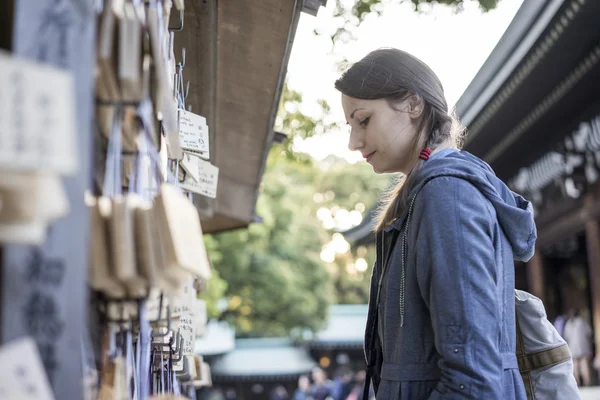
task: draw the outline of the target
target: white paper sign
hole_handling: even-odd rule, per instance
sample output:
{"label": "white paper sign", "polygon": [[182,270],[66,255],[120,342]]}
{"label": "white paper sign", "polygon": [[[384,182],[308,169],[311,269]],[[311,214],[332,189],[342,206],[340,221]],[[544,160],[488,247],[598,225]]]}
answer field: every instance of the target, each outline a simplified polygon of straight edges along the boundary
{"label": "white paper sign", "polygon": [[200,156],[206,159],[210,159],[209,148],[209,133],[206,118],[188,111],[181,109],[179,111],[179,135],[181,143],[181,147],[185,150],[196,152]]}
{"label": "white paper sign", "polygon": [[173,315],[179,316],[177,326],[183,341],[183,355],[194,355],[195,335],[195,312],[194,307],[197,294],[194,288],[194,279],[188,279],[173,300]]}
{"label": "white paper sign", "polygon": [[4,51],[0,54],[0,168],[25,169],[29,170],[36,169],[67,175],[74,173],[77,167],[75,87],[71,73],[52,67],[14,57]]}
{"label": "white paper sign", "polygon": [[198,177],[200,178],[196,181],[189,177],[180,185],[183,189],[206,196],[212,198],[216,198],[217,193],[218,177],[219,169],[208,162],[203,160],[199,160]]}
{"label": "white paper sign", "polygon": [[5,400],[53,400],[54,396],[49,383],[40,358],[37,347],[33,339],[29,338],[23,338],[8,343],[0,348],[0,395],[0,399]]}

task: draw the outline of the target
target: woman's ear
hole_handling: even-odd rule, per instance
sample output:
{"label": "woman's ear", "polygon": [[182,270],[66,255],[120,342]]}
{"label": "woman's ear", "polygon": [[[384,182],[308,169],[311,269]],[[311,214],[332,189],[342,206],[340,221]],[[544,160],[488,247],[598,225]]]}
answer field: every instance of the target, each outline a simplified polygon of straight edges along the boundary
{"label": "woman's ear", "polygon": [[407,110],[410,115],[411,119],[419,119],[423,113],[424,107],[424,103],[420,95],[414,94],[407,98]]}

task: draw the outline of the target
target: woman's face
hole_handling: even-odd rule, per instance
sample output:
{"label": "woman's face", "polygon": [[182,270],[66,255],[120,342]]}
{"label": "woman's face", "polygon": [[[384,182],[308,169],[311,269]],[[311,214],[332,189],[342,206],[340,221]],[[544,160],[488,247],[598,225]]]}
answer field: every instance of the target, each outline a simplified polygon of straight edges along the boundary
{"label": "woman's face", "polygon": [[362,100],[342,95],[342,104],[347,121],[351,128],[349,147],[350,151],[360,151],[367,162],[372,165],[373,169],[376,173],[408,173],[416,161],[418,154],[414,154],[414,139],[417,132],[418,117],[420,116],[419,104],[414,105],[414,98],[410,98],[397,105],[395,109],[391,107],[388,101],[384,99],[370,100]]}

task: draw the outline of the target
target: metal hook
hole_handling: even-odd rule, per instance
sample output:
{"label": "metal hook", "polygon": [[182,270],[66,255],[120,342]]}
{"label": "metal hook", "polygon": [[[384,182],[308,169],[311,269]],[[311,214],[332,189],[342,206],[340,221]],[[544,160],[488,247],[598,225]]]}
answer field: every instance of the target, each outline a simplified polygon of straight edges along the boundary
{"label": "metal hook", "polygon": [[[173,84],[173,95],[174,97],[178,97],[179,91],[179,73],[175,73],[173,79],[174,79]],[[177,68],[179,68],[179,65],[181,64],[177,64]]]}
{"label": "metal hook", "polygon": [[[165,333],[156,333],[152,329],[151,336],[153,338],[160,338],[165,337],[172,332],[171,327],[171,310],[169,305],[166,306],[167,314],[167,329]],[[153,321],[147,321],[151,324],[157,324],[161,321],[164,298],[164,294],[162,291],[159,298],[159,310],[157,319]],[[160,332],[160,326],[157,330]]]}
{"label": "metal hook", "polygon": [[183,381],[189,381],[192,379],[189,366],[189,362],[187,357],[183,357],[183,369],[180,371],[175,371],[178,378]]}
{"label": "metal hook", "polygon": [[[154,333],[154,330],[152,330],[151,337],[154,338],[163,338],[167,336],[172,333],[171,324],[171,311],[169,306],[167,305],[167,328],[165,333],[160,333],[160,328],[162,327],[157,328],[159,333]],[[150,321],[158,323],[160,321],[160,317],[159,319],[155,321]]]}
{"label": "metal hook", "polygon": [[[180,352],[181,348],[182,350],[182,345],[183,339],[181,335],[179,328],[176,333],[175,342],[175,347],[173,350],[175,353]],[[172,346],[172,340],[170,344],[169,342],[169,346]]]}
{"label": "metal hook", "polygon": [[[178,344],[178,349],[175,349],[174,352],[177,353],[178,353],[178,357],[171,360],[174,362],[178,362],[182,360],[183,358],[183,337],[179,337]],[[178,332],[178,337],[179,335],[179,330]]]}
{"label": "metal hook", "polygon": [[180,332],[178,329],[175,336],[175,340],[173,340],[173,337],[170,338],[168,343],[160,342],[152,342],[152,346],[155,347],[166,348],[164,347],[171,348],[173,344],[173,341],[175,341],[176,346],[175,350],[176,352],[180,349],[177,346],[179,343],[181,335],[180,336]]}
{"label": "metal hook", "polygon": [[179,12],[180,26],[173,28],[170,27],[168,28],[169,32],[174,32],[183,30],[184,24],[184,10],[179,10]]}
{"label": "metal hook", "polygon": [[184,99],[187,100],[189,93],[190,85],[190,81],[188,80],[186,84],[186,88],[185,92]]}

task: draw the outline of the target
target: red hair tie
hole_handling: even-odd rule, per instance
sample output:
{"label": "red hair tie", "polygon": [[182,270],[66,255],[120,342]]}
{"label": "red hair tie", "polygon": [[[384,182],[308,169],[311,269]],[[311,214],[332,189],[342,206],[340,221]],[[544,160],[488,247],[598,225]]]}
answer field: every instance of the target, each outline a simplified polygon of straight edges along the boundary
{"label": "red hair tie", "polygon": [[426,147],[422,149],[419,156],[419,159],[426,161],[428,160],[431,154],[431,150],[428,148]]}

